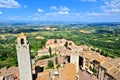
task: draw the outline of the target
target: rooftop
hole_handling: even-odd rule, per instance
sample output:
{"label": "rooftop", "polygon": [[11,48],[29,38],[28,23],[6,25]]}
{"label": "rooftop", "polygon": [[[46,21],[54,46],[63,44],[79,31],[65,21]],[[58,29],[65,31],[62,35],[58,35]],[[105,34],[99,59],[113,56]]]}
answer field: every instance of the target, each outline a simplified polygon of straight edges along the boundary
{"label": "rooftop", "polygon": [[18,67],[13,66],[13,67],[8,68],[8,69],[5,67],[1,69],[0,70],[0,76],[4,76],[5,77],[11,75],[15,76],[13,75],[19,76],[19,74]]}
{"label": "rooftop", "polygon": [[38,73],[37,78],[36,80],[49,80],[50,78],[50,71],[48,70],[40,73]]}
{"label": "rooftop", "polygon": [[120,78],[120,70],[117,69],[117,68],[113,68],[108,71],[107,72],[107,73],[117,80],[119,80]]}
{"label": "rooftop", "polygon": [[75,64],[74,64],[69,63],[67,64],[63,67],[59,68],[59,80],[75,80],[76,72],[76,68]]}

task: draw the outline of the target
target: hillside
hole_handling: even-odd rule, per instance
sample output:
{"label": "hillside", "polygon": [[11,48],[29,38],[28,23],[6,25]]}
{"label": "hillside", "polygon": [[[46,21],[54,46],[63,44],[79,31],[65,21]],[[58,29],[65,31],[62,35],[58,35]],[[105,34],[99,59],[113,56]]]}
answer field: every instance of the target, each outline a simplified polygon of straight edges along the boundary
{"label": "hillside", "polygon": [[32,53],[31,52],[31,56],[33,59],[39,49],[43,47],[47,39],[59,39],[63,38],[74,41],[76,44],[77,45],[87,45],[91,47],[91,49],[101,53],[102,55],[112,57],[112,58],[116,57],[120,57],[120,27],[119,25],[115,26],[100,26],[102,27],[94,26],[88,26],[82,27],[78,25],[70,26],[72,25],[62,25],[62,28],[61,25],[48,25],[46,28],[45,26],[43,27],[39,26],[35,27],[31,27],[31,28],[26,26],[25,29],[21,27],[14,27],[8,28],[2,27],[0,30],[0,63],[0,67],[7,66],[9,67],[15,65],[17,66],[17,61],[15,45],[16,44],[15,42],[16,38],[18,35],[18,33],[23,32],[27,33],[28,39],[31,47]]}

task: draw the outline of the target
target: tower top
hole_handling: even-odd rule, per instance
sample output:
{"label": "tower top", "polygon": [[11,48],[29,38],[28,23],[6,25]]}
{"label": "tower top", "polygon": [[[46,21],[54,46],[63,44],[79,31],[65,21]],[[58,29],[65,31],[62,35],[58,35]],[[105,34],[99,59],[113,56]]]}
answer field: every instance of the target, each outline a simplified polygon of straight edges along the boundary
{"label": "tower top", "polygon": [[18,36],[16,41],[19,46],[24,45],[24,46],[28,44],[28,42],[26,38],[27,38],[26,34],[22,32],[23,33],[18,34],[20,35]]}
{"label": "tower top", "polygon": [[17,38],[16,41],[19,41],[19,39],[24,38],[26,38],[26,34],[22,32],[21,32]]}
{"label": "tower top", "polygon": [[22,33],[19,34],[19,37],[23,38],[26,37],[26,34],[22,32]]}

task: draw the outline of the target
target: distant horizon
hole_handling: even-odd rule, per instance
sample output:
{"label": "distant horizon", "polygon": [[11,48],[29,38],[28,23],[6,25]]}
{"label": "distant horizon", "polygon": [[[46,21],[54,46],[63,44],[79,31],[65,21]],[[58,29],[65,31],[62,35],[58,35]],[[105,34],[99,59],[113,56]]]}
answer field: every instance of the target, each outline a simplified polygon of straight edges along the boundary
{"label": "distant horizon", "polygon": [[84,23],[120,23],[120,21],[57,21],[59,20],[53,21],[55,20],[51,21],[53,20],[49,21],[50,20],[46,21],[41,21],[37,20],[39,21],[33,20],[7,20],[9,21],[6,20],[4,21],[0,21],[0,23],[33,23],[46,22],[71,22]]}

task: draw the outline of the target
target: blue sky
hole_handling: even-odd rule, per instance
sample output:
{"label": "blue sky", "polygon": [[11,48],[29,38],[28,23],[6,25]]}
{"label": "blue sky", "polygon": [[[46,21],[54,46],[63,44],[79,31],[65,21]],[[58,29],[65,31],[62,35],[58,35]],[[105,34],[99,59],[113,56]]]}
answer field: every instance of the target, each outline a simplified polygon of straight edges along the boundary
{"label": "blue sky", "polygon": [[71,21],[88,22],[120,22],[120,0],[0,0],[0,21]]}

